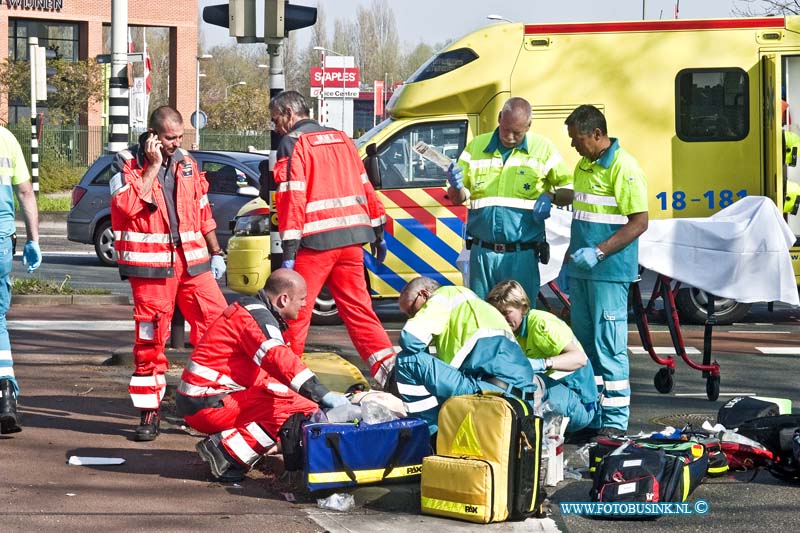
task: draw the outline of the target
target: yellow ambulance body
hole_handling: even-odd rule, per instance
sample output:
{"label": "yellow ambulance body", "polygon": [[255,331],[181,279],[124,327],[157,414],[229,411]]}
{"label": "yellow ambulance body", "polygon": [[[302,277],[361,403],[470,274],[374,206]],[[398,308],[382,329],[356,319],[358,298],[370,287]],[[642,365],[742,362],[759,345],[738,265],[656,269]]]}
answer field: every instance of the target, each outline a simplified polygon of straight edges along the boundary
{"label": "yellow ambulance body", "polygon": [[[367,253],[368,281],[374,297],[395,297],[404,283],[418,275],[430,275],[445,283],[456,283],[461,279],[456,267],[466,213],[445,200],[445,172],[420,159],[410,148],[421,139],[455,159],[468,141],[476,135],[494,130],[502,104],[512,95],[527,98],[533,106],[533,130],[552,139],[571,168],[579,160],[565,131],[564,120],[578,104],[594,104],[606,114],[610,134],[638,159],[649,179],[649,211],[651,218],[706,217],[746,195],[766,195],[783,208],[787,180],[800,181],[795,169],[784,166],[783,128],[792,129],[792,105],[796,101],[800,121],[800,17],[550,24],[501,23],[478,30],[451,44],[419,68],[393,96],[387,108],[390,117],[355,141],[365,158],[368,147],[379,155],[382,180],[380,192],[391,221],[387,226],[389,254],[385,267],[376,269]],[[255,261],[256,250],[235,236],[229,246],[229,284],[244,293],[255,289],[241,282],[247,271],[238,265],[268,262],[265,254]],[[796,275],[800,280],[800,248],[791,249]],[[800,221],[787,214],[795,234],[800,234]],[[789,104],[788,111],[782,113],[782,100]],[[702,302],[695,301],[696,310],[702,311]]]}

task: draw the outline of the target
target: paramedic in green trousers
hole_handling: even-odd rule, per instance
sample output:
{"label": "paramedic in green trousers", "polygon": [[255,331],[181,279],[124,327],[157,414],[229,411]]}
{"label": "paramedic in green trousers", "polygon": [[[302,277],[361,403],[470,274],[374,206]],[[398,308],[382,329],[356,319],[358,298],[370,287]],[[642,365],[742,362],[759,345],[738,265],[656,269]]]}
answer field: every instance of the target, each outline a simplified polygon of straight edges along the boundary
{"label": "paramedic in green trousers", "polygon": [[568,186],[572,181],[572,176],[552,141],[543,136],[531,132],[531,106],[525,98],[514,97],[506,101],[498,117],[499,125],[493,132],[477,136],[466,147],[456,163],[448,171],[448,196],[454,204],[462,204],[468,201],[470,210],[466,233],[472,239],[469,270],[469,287],[481,298],[485,298],[491,288],[504,279],[517,279],[529,294],[538,295],[540,283],[538,264],[545,242],[544,222],[550,215],[551,204],[564,205],[569,203],[569,195],[555,194],[556,187]]}
{"label": "paramedic in green trousers", "polygon": [[565,121],[574,148],[582,156],[574,171],[573,219],[567,261],[567,274],[571,299],[571,326],[592,364],[601,394],[601,419],[599,433],[610,436],[622,435],[628,427],[630,397],[629,364],[627,349],[627,322],[628,292],[630,283],[638,279],[638,237],[648,228],[647,197],[647,179],[635,158],[621,147],[618,139],[608,137],[605,116],[592,105],[581,105],[573,111]]}

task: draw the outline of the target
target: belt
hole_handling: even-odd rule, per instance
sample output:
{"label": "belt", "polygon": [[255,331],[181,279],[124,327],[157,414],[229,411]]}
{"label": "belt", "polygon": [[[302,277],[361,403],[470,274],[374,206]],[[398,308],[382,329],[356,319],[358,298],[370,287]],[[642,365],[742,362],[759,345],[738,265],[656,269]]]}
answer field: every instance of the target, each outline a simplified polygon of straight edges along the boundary
{"label": "belt", "polygon": [[506,382],[494,376],[480,378],[484,381],[498,387],[508,394],[526,401],[534,399],[534,392],[526,392],[517,387],[512,386]]}
{"label": "belt", "polygon": [[538,250],[540,245],[538,242],[526,243],[512,243],[508,244],[500,243],[492,243],[475,239],[474,238],[473,243],[487,249],[492,250],[497,253],[515,252],[525,250]]}

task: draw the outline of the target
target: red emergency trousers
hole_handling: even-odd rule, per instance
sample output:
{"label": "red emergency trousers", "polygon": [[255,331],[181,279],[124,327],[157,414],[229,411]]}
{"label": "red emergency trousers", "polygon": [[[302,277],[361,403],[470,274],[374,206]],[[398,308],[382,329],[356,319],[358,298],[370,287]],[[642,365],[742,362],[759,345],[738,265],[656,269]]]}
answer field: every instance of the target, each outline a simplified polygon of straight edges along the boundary
{"label": "red emergency trousers", "polygon": [[179,222],[180,246],[173,245],[166,201],[158,179],[153,182],[151,204],[143,199],[141,194],[142,176],[149,163],[139,151],[123,150],[115,156],[114,165],[118,172],[110,181],[112,226],[115,232],[120,274],[130,280],[134,302],[135,342],[133,350],[135,369],[128,388],[134,406],[141,409],[158,409],[166,388],[164,377],[168,364],[164,349],[176,303],[191,326],[191,342],[196,346],[209,324],[224,310],[227,304],[210,270],[208,253],[204,235],[216,228],[207,197],[208,184],[197,168],[197,164],[185,150],[178,149],[173,159],[176,188],[175,206]]}
{"label": "red emergency trousers", "polygon": [[[285,260],[296,259],[295,270],[304,277],[308,288],[307,301],[314,302],[323,285],[327,285],[355,347],[377,381],[384,384],[387,372],[393,367],[394,355],[392,344],[371,306],[371,297],[367,289],[364,273],[362,244],[382,239],[385,211],[366,175],[363,165],[351,140],[341,131],[323,127],[308,119],[299,121],[279,144],[274,174],[276,185],[276,207]],[[295,354],[302,355],[313,309],[310,305],[301,310],[297,319],[289,322],[288,339]]]}
{"label": "red emergency trousers", "polygon": [[246,298],[229,306],[211,326],[193,354],[182,376],[178,391],[180,409],[181,400],[189,400],[200,406],[209,406],[184,416],[187,423],[196,430],[209,434],[219,433],[223,445],[227,452],[243,465],[251,466],[277,441],[279,429],[293,413],[312,414],[319,406],[296,391],[309,395],[308,384],[317,381],[313,372],[285,345],[279,325],[266,303],[256,298]]}

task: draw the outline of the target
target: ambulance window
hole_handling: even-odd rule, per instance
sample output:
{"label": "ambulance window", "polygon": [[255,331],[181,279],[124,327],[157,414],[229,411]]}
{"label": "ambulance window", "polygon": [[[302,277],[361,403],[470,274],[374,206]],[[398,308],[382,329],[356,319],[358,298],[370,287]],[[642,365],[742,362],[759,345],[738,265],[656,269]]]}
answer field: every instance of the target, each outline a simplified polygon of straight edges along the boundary
{"label": "ambulance window", "polygon": [[437,187],[446,185],[446,175],[445,171],[417,154],[411,149],[419,140],[429,144],[453,160],[457,159],[463,150],[466,142],[467,121],[442,122],[415,124],[400,131],[379,147],[378,156],[383,189],[392,189],[422,187]]}
{"label": "ambulance window", "polygon": [[451,50],[434,56],[427,61],[415,72],[408,78],[407,83],[417,82],[433,78],[457,69],[473,61],[478,58],[477,53],[468,48],[458,48],[460,49]]}
{"label": "ambulance window", "polygon": [[748,77],[746,72],[737,68],[719,68],[715,69],[686,69],[679,72],[676,78],[676,132],[679,139],[688,142],[735,141],[743,139],[749,134],[749,124]]}

